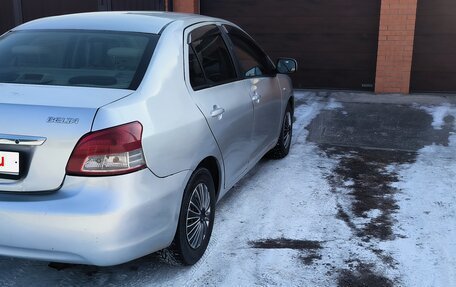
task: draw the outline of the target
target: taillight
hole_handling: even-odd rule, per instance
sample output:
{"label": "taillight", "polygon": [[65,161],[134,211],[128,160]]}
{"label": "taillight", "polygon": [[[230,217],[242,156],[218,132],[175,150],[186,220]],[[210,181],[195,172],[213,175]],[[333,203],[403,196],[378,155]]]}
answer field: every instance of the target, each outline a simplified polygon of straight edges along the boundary
{"label": "taillight", "polygon": [[77,144],[71,156],[67,165],[66,171],[68,175],[90,176],[91,175],[115,175],[124,174],[139,170],[146,167],[141,141],[142,131],[142,126],[138,121],[127,124],[90,133],[82,137]]}

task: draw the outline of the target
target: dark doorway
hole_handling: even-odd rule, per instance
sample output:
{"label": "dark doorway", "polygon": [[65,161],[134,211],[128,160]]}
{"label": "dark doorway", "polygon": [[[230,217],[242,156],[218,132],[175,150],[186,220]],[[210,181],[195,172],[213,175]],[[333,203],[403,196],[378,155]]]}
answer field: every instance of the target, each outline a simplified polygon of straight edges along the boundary
{"label": "dark doorway", "polygon": [[375,79],[381,0],[346,0],[342,1],[326,0],[291,0],[287,1],[267,0],[201,0],[201,10],[202,14],[223,18],[238,24],[253,36],[272,58],[284,56],[293,57],[297,59],[300,65],[298,74],[293,75],[295,88],[319,88],[365,90],[373,90]]}
{"label": "dark doorway", "polygon": [[411,81],[411,92],[456,92],[456,1],[452,0],[419,0],[418,6],[413,58]]}

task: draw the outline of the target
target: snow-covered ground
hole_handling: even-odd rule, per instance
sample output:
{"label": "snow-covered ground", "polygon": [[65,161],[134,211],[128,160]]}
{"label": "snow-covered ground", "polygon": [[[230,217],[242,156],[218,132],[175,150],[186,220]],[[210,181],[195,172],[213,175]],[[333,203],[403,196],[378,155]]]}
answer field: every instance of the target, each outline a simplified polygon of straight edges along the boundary
{"label": "snow-covered ground", "polygon": [[[332,100],[322,100],[308,93],[298,93],[293,144],[289,157],[279,161],[263,160],[218,204],[213,235],[207,251],[202,260],[192,267],[176,267],[167,265],[155,254],[116,267],[70,266],[60,271],[49,267],[48,263],[0,257],[0,286],[265,286],[456,286],[456,133],[450,136],[448,146],[431,145],[415,152],[387,150],[366,150],[361,148],[321,145],[307,141],[307,126],[324,110],[340,110],[345,114],[343,103]],[[456,107],[445,104],[440,106],[415,107],[433,116],[433,128],[438,129],[456,118]]]}

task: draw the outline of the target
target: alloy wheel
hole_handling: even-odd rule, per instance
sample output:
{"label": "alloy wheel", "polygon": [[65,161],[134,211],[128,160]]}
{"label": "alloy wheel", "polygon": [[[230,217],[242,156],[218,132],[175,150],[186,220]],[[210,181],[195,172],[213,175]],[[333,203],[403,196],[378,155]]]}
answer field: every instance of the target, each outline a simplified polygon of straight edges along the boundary
{"label": "alloy wheel", "polygon": [[292,123],[291,114],[288,110],[285,116],[283,127],[283,144],[285,148],[289,148],[288,147],[291,141],[291,135]]}
{"label": "alloy wheel", "polygon": [[187,240],[191,248],[195,249],[199,248],[202,244],[207,235],[209,229],[210,223],[210,216],[211,212],[210,203],[210,194],[207,186],[203,183],[199,183],[195,188],[192,193],[189,204],[187,212],[186,223],[186,230]]}

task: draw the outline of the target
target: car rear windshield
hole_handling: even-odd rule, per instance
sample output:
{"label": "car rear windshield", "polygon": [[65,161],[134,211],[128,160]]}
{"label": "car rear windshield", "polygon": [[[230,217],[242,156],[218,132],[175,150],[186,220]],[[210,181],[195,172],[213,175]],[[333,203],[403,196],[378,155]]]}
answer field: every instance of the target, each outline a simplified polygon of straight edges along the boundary
{"label": "car rear windshield", "polygon": [[98,87],[124,89],[136,89],[141,82],[158,40],[159,36],[152,34],[125,32],[73,30],[30,30],[10,32],[0,38],[0,83],[8,83],[69,86]]}

